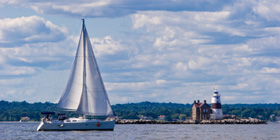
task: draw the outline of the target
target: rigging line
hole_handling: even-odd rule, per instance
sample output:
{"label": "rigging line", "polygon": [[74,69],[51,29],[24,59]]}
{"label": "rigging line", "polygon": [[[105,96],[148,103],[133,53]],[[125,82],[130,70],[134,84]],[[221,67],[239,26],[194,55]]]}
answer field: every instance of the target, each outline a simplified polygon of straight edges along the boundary
{"label": "rigging line", "polygon": [[[87,85],[85,85],[87,90],[87,92],[89,92],[91,96],[92,94],[92,97],[96,99],[96,97],[95,97],[93,92],[105,92],[102,90],[103,91],[92,90],[94,91],[88,90]],[[107,99],[108,99],[108,98],[107,97]]]}

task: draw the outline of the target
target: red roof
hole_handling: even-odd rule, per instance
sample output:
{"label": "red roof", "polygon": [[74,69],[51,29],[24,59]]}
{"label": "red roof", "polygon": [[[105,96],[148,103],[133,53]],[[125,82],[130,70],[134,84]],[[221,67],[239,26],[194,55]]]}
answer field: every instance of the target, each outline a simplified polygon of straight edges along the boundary
{"label": "red roof", "polygon": [[195,107],[202,107],[204,104],[205,103],[194,103]]}

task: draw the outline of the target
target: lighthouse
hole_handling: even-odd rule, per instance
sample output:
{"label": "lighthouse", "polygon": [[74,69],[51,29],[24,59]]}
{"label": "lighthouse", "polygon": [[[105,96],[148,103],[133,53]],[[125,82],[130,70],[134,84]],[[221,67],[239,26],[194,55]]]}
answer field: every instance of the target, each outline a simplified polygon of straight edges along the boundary
{"label": "lighthouse", "polygon": [[220,96],[221,96],[217,90],[216,89],[212,95],[211,106],[212,113],[211,114],[211,118],[212,120],[223,119],[223,115],[221,101]]}

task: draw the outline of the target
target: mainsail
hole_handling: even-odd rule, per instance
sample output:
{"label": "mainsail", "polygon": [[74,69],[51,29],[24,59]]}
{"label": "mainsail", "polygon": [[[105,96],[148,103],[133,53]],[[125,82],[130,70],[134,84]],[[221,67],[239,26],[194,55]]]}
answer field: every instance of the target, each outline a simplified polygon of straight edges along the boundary
{"label": "mainsail", "polygon": [[67,110],[77,111],[77,112],[85,115],[100,116],[112,116],[113,114],[110,104],[100,72],[95,58],[89,38],[85,25],[83,18],[83,25],[78,46],[77,49],[75,58],[72,67],[68,82],[64,91],[58,103],[58,107]]}

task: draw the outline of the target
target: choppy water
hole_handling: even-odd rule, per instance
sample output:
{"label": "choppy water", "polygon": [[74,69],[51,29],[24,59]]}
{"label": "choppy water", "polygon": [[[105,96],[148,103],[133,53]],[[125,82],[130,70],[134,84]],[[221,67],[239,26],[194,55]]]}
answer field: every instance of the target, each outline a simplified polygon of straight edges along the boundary
{"label": "choppy water", "polygon": [[168,125],[164,124],[152,125],[145,124],[139,125],[116,125],[114,131],[59,131],[49,132],[36,131],[37,127],[40,123],[5,123],[1,122],[0,125],[0,139],[2,140],[9,139],[7,140],[24,139],[48,139],[55,140],[57,139],[62,140],[66,139],[68,140],[77,139],[81,140],[85,139],[88,140],[92,139],[97,140],[102,139],[117,140],[150,140],[148,139],[157,140],[181,140],[185,139],[202,140],[212,139],[223,140],[280,140],[280,123],[274,123],[255,125],[213,125],[196,125],[192,124]]}

